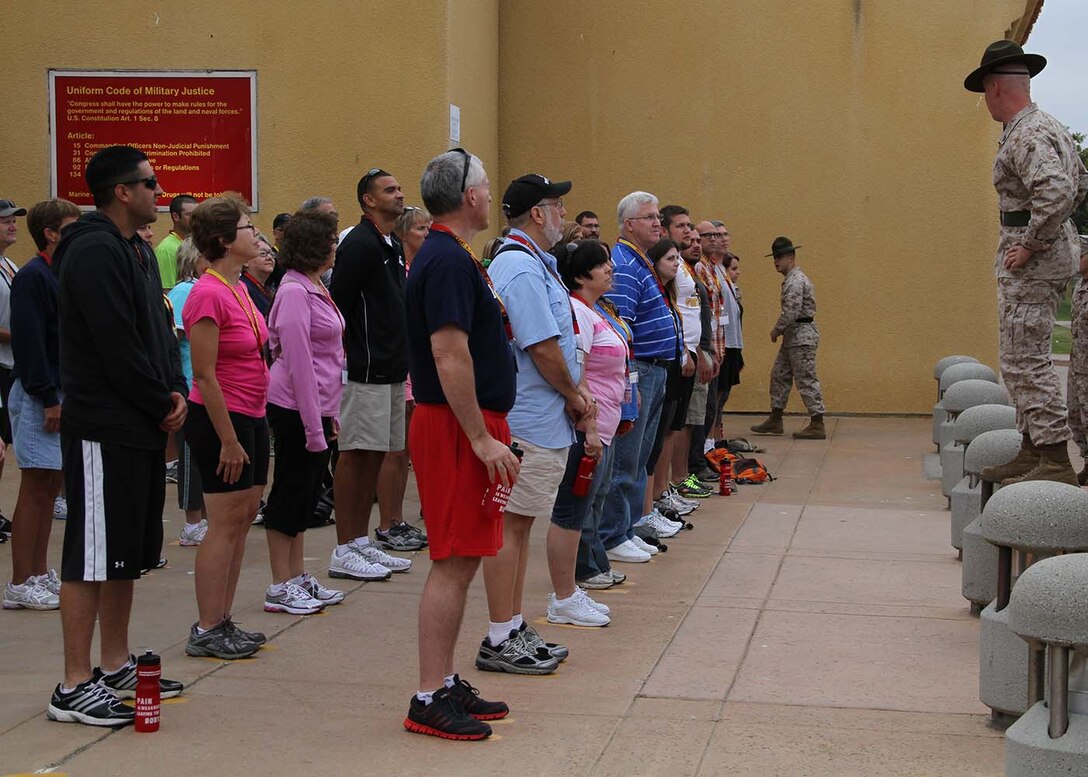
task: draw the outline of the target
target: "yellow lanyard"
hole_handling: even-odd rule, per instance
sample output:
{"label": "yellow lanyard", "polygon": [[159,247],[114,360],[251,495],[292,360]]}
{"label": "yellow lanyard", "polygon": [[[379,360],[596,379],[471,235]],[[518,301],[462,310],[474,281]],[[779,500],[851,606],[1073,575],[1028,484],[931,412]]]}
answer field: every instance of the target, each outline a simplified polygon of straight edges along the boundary
{"label": "yellow lanyard", "polygon": [[231,291],[250,324],[256,340],[258,355],[263,345],[260,335],[259,326],[257,322],[257,313],[251,299],[248,308],[236,288],[229,283],[220,273],[213,269],[209,268],[206,272],[218,280]]}

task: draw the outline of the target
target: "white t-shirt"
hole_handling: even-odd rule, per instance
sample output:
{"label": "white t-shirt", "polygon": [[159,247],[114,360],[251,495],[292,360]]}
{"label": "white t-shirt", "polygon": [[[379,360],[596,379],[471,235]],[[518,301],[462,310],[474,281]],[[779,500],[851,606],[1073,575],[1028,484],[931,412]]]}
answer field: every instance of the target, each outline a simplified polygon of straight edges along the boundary
{"label": "white t-shirt", "polygon": [[677,305],[680,312],[683,326],[684,344],[686,350],[690,352],[696,352],[701,338],[701,332],[700,301],[693,272],[687,265],[685,261],[681,258],[675,281]]}
{"label": "white t-shirt", "polygon": [[[10,300],[12,279],[19,268],[12,261],[5,256],[0,256],[0,328],[11,329],[11,313]],[[0,365],[9,369],[13,368],[14,363],[12,347],[9,341],[8,343],[0,343]]]}

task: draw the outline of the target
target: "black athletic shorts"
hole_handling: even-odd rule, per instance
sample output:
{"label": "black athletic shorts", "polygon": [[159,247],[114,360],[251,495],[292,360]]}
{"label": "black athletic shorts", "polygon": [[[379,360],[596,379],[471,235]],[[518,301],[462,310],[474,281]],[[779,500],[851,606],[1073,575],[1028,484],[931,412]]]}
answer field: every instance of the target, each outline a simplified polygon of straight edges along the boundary
{"label": "black athletic shorts", "polygon": [[233,412],[228,412],[235,433],[249,459],[249,463],[243,466],[239,479],[233,484],[227,484],[217,472],[221,450],[221,443],[205,407],[195,402],[189,401],[185,432],[186,438],[191,450],[191,459],[199,471],[204,494],[242,491],[253,487],[266,485],[270,460],[269,428],[266,417],[259,418]]}
{"label": "black athletic shorts", "polygon": [[[674,431],[682,431],[686,426],[686,420],[689,406],[695,384],[696,374],[694,373],[689,377],[678,376],[678,389],[676,401],[676,407],[669,430]],[[694,361],[698,363],[697,354],[690,354]]]}
{"label": "black athletic shorts", "polygon": [[143,450],[120,445],[83,440],[61,432],[65,492],[68,506],[61,565],[61,580],[65,582],[100,582],[108,580],[130,580],[139,578],[142,570],[156,567],[164,541],[162,518],[165,499],[165,453],[163,449]]}

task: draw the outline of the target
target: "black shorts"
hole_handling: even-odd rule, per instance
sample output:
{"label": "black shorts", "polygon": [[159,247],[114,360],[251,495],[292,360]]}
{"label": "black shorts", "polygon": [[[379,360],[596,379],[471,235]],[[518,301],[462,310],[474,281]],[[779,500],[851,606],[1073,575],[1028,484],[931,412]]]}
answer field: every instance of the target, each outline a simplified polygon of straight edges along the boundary
{"label": "black shorts", "polygon": [[190,448],[192,460],[200,474],[204,494],[235,492],[266,485],[270,458],[268,423],[265,417],[258,418],[234,412],[228,413],[237,437],[250,462],[243,466],[239,479],[233,484],[227,484],[217,472],[221,450],[221,443],[205,407],[200,404],[189,401],[185,433]]}
{"label": "black shorts", "polygon": [[[305,449],[306,437],[303,422],[298,411],[268,403],[267,417],[274,436],[275,452],[274,478],[263,513],[265,527],[293,537],[304,531],[311,523],[324,478],[329,466],[330,450],[315,453]],[[322,418],[322,425],[327,440],[332,430],[332,418]]]}
{"label": "black shorts", "polygon": [[65,582],[100,582],[108,580],[130,580],[139,578],[142,570],[156,567],[164,541],[162,518],[165,499],[165,453],[163,449],[142,450],[120,445],[83,440],[61,432],[65,492],[68,506],[61,565],[61,579]]}
{"label": "black shorts", "polygon": [[[686,421],[691,397],[694,389],[696,377],[694,372],[690,377],[679,376],[675,413],[668,430],[675,431],[680,431],[687,427]],[[692,358],[697,361],[697,356],[693,354]]]}
{"label": "black shorts", "polygon": [[8,408],[9,406],[9,395],[13,382],[13,369],[0,366],[0,401],[2,401],[2,409],[0,409],[0,437],[6,445],[11,445],[13,439],[12,430]]}
{"label": "black shorts", "polygon": [[192,451],[185,437],[185,430],[182,426],[174,435],[178,455],[177,474],[177,493],[179,510],[188,511],[200,510],[204,508],[203,497],[203,489],[200,474],[192,458]]}

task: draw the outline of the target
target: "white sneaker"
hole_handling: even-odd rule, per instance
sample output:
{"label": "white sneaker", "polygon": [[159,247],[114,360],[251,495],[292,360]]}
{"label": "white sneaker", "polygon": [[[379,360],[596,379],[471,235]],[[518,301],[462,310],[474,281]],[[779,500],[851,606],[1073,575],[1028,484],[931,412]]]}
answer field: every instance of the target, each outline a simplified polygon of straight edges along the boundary
{"label": "white sneaker", "polygon": [[693,505],[687,502],[681,502],[682,497],[674,494],[670,491],[664,491],[655,504],[667,508],[672,509],[680,515],[687,515],[693,512],[699,505]]}
{"label": "white sneaker", "polygon": [[655,508],[652,513],[662,522],[667,526],[671,528],[676,528],[678,532],[683,529],[686,524],[682,521],[675,521],[667,517],[659,510]]}
{"label": "white sneaker", "polygon": [[579,586],[576,586],[576,590],[584,597],[589,606],[596,610],[600,613],[606,615],[610,615],[610,609],[607,605],[597,602],[591,598],[585,590]]}
{"label": "white sneaker", "polygon": [[206,519],[202,519],[196,524],[185,523],[182,528],[179,539],[180,546],[199,546],[203,541],[207,533],[208,525]]}
{"label": "white sneaker", "polygon": [[287,582],[279,593],[274,593],[271,586],[266,592],[264,607],[265,612],[283,612],[296,615],[308,615],[318,613],[324,608],[324,604],[311,596],[302,588],[296,584]]}
{"label": "white sneaker", "polygon": [[609,561],[635,563],[644,563],[649,561],[651,557],[650,555],[633,544],[630,539],[619,545],[606,551],[606,555]]}
{"label": "white sneaker", "polygon": [[6,584],[2,600],[2,609],[58,610],[60,606],[59,596],[38,582],[38,578],[33,578],[21,585]]}
{"label": "white sneaker", "polygon": [[340,590],[326,588],[312,575],[305,573],[303,575],[303,581],[300,586],[306,593],[326,606],[335,605],[341,603],[345,597],[345,592]]}
{"label": "white sneaker", "polygon": [[57,496],[54,501],[53,516],[54,520],[67,520],[68,509],[65,496]]}
{"label": "white sneaker", "polygon": [[656,555],[660,552],[658,548],[646,542],[641,538],[636,535],[630,542],[638,549],[652,556]]}
{"label": "white sneaker", "polygon": [[59,596],[61,586],[61,582],[57,574],[55,569],[49,569],[47,573],[39,576],[32,576],[30,580],[36,580],[38,584],[53,593]]}
{"label": "white sneaker", "polygon": [[391,555],[385,552],[371,543],[364,546],[360,546],[353,542],[352,544],[355,548],[357,552],[362,554],[369,562],[379,565],[393,572],[405,572],[409,571],[412,565],[411,560],[401,557]]}
{"label": "white sneaker", "polygon": [[547,619],[550,623],[563,624],[591,627],[600,627],[608,625],[610,621],[609,616],[600,612],[589,604],[585,595],[580,589],[576,588],[575,593],[569,599],[558,601],[554,593],[549,593],[549,602],[547,610]]}
{"label": "white sneaker", "polygon": [[682,524],[678,524],[667,520],[655,509],[645,521],[644,524],[650,527],[659,538],[669,538],[678,534],[682,527]]}
{"label": "white sneaker", "polygon": [[341,551],[341,546],[337,546],[332,550],[328,572],[330,578],[343,578],[367,581],[387,580],[391,575],[391,570],[383,565],[371,562],[368,558],[363,555],[353,541],[347,545],[345,550]]}
{"label": "white sneaker", "polygon": [[673,503],[694,509],[698,509],[702,504],[699,500],[687,498],[679,494],[675,487],[670,484],[666,492],[670,497]]}

